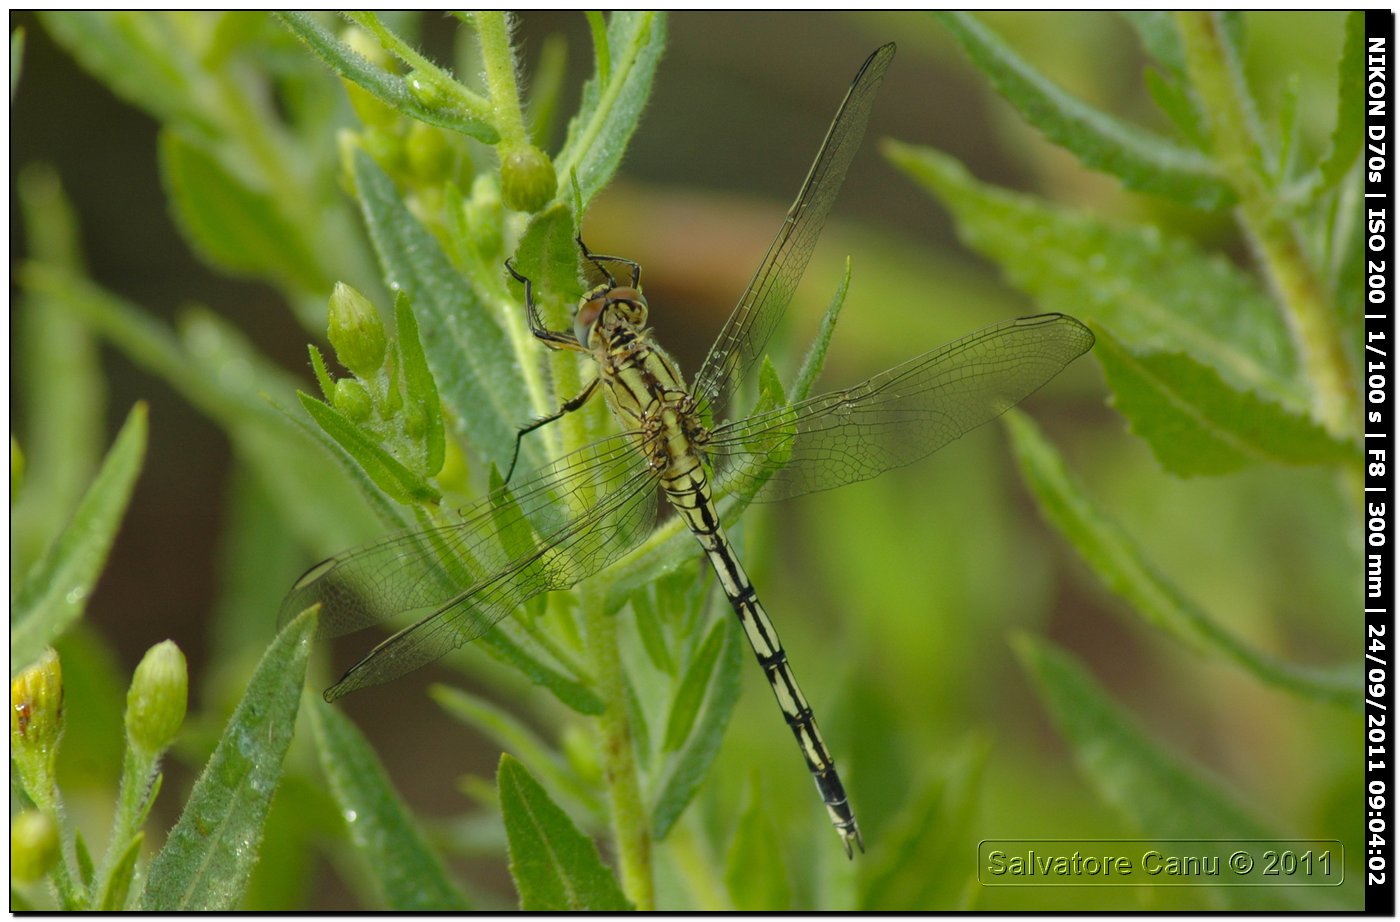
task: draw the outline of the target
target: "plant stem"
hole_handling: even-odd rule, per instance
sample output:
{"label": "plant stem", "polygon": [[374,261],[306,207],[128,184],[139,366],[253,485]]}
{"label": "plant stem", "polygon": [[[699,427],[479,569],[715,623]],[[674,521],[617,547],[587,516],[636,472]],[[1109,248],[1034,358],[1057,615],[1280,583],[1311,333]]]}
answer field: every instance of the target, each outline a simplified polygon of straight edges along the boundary
{"label": "plant stem", "polygon": [[1209,120],[1215,152],[1227,178],[1240,197],[1239,220],[1281,302],[1313,392],[1313,413],[1331,433],[1348,438],[1356,433],[1361,414],[1360,398],[1332,317],[1336,314],[1321,280],[1307,258],[1298,230],[1288,221],[1269,180],[1259,130],[1240,69],[1223,39],[1218,18],[1209,12],[1186,11],[1176,13],[1192,82]]}
{"label": "plant stem", "polygon": [[639,911],[651,911],[655,904],[649,815],[642,798],[630,721],[627,712],[626,691],[618,642],[617,619],[605,612],[601,591],[586,583],[579,591],[589,652],[593,659],[597,690],[605,702],[604,712],[596,719],[600,759],[612,809],[612,824],[623,891]]}
{"label": "plant stem", "polygon": [[111,839],[93,882],[92,897],[93,904],[107,888],[108,880],[119,860],[134,836],[139,832],[142,810],[156,767],[155,759],[137,751],[128,738]]}
{"label": "plant stem", "polygon": [[491,121],[500,134],[502,150],[508,150],[527,145],[529,141],[519,101],[519,91],[515,75],[515,65],[506,13],[498,11],[484,11],[476,13],[475,20],[484,66],[492,113]]}

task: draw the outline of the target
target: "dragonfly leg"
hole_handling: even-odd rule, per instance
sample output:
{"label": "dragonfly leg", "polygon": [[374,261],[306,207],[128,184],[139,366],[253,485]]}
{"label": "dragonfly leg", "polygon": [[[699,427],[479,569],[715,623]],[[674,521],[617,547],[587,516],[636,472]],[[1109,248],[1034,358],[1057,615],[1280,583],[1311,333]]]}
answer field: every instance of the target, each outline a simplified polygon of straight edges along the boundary
{"label": "dragonfly leg", "polygon": [[600,379],[595,377],[579,394],[565,402],[555,413],[537,419],[528,424],[517,431],[511,463],[505,477],[505,482],[509,483],[517,462],[522,441],[525,435],[552,422],[561,418],[568,413],[578,410],[590,399],[597,389]]}
{"label": "dragonfly leg", "polygon": [[531,280],[519,273],[512,264],[512,260],[508,258],[505,262],[505,267],[514,279],[524,285],[527,320],[531,334],[551,349],[566,349],[576,351],[587,351],[572,333],[549,330],[544,324],[533,298],[533,290]]}
{"label": "dragonfly leg", "polygon": [[632,277],[630,287],[639,290],[641,270],[639,263],[628,258],[591,253],[580,236],[576,237],[576,241],[585,259],[593,263],[604,277],[610,287],[617,287],[615,278],[602,263],[609,262],[617,263],[628,267]]}

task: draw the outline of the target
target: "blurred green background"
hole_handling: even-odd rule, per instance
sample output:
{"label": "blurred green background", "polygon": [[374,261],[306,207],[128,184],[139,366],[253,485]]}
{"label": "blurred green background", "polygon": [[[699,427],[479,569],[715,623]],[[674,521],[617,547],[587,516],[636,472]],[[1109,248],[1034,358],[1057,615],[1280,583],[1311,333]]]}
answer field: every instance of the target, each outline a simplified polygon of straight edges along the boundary
{"label": "blurred green background", "polygon": [[[871,851],[859,872],[885,885],[890,908],[932,908],[967,899],[979,910],[1209,908],[1211,898],[1187,889],[1006,888],[928,893],[920,879],[973,868],[978,839],[1134,835],[1082,778],[1008,641],[1016,630],[1045,637],[1074,654],[1157,744],[1203,767],[1252,814],[1292,837],[1341,838],[1360,868],[1360,716],[1267,689],[1231,665],[1193,654],[1131,616],[1041,518],[1019,479],[1003,428],[992,424],[923,463],[838,491],[749,511],[738,541],[845,776]],[[901,44],[866,139],[787,321],[786,359],[799,355],[850,253],[854,281],[820,387],[850,383],[982,325],[1038,310],[956,241],[948,215],[882,158],[880,137],[937,147],[967,164],[978,179],[1126,222],[1151,220],[1252,268],[1233,224],[1131,194],[1047,143],[999,99],[934,20],[918,14],[677,14],[673,16],[652,99],[619,175],[584,221],[590,247],[639,260],[660,339],[692,372],[772,238],[856,66],[877,43]],[[1360,633],[1360,552],[1338,482],[1324,470],[1261,468],[1214,479],[1169,477],[1106,404],[1098,365],[1086,358],[1025,404],[1081,480],[1188,596],[1239,637],[1289,660],[1326,667],[1348,659]],[[189,656],[195,707],[227,707],[249,665],[219,662],[212,616],[232,581],[264,581],[271,606],[307,563],[285,538],[267,537],[287,552],[258,574],[225,572],[228,527],[250,493],[218,428],[117,352],[104,348],[110,432],[137,399],[151,402],[151,449],[130,512],[80,633],[63,648],[67,673],[126,675],[148,645],[170,636]],[[303,331],[272,288],[222,276],[199,263],[170,222],[157,172],[155,121],[117,100],[53,44],[32,15],[11,14],[27,33],[23,72],[12,110],[11,175],[33,161],[53,163],[78,213],[92,278],[163,318],[196,301],[230,320],[310,389]],[[758,670],[751,667],[709,789],[690,809],[705,826],[722,831],[756,792],[779,832],[796,891],[820,905],[820,873],[837,849]],[[456,780],[466,772],[490,777],[499,753],[443,716],[422,692],[448,672],[439,666],[343,703],[379,751],[401,792],[426,817],[447,817],[466,808]],[[1108,13],[985,14],[984,21],[1065,89],[1128,120],[1162,128],[1140,76],[1145,62],[1130,26]],[[1316,149],[1331,130],[1342,13],[1248,13],[1247,70],[1266,110],[1296,73],[1301,136]],[[72,688],[70,714],[93,725],[70,728],[67,762],[80,824],[90,808],[96,840],[103,838],[101,785],[116,777],[120,720],[102,723],[103,702]],[[970,818],[957,825],[935,809],[887,878],[882,847],[911,815],[915,795],[985,758]],[[566,113],[590,64],[587,24],[577,15],[523,14],[517,38],[527,73],[547,34],[567,37]],[[343,908],[351,897],[331,870],[304,856],[289,863],[311,908]],[[503,862],[482,857],[454,865],[473,889],[504,907],[513,904]],[[168,826],[193,775],[175,758],[153,826]],[[11,350],[11,431],[24,436],[25,356]],[[440,60],[451,60],[452,23],[428,14],[421,44]],[[11,261],[28,253],[12,190]],[[263,635],[244,641],[257,651],[273,636],[275,608],[268,607]],[[358,638],[337,647],[336,663],[366,644]],[[292,776],[283,793],[312,783]]]}

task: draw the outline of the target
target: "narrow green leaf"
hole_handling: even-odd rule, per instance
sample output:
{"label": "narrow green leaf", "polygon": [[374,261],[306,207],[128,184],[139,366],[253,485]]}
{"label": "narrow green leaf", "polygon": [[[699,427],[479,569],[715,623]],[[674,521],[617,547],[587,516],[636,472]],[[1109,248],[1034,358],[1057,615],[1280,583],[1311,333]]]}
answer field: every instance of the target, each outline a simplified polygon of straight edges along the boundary
{"label": "narrow green leaf", "polygon": [[362,150],[355,155],[354,172],[364,216],[388,284],[406,292],[418,317],[422,344],[440,395],[458,429],[458,435],[484,459],[506,469],[513,451],[516,427],[530,416],[518,366],[505,336],[483,301],[452,267],[435,238],[407,210],[391,180]]}
{"label": "narrow green leaf", "polygon": [[632,595],[630,599],[637,631],[649,660],[658,671],[671,676],[676,675],[676,664],[670,652],[658,607],[647,588],[644,588]]}
{"label": "narrow green leaf", "polygon": [[268,398],[270,394],[293,394],[297,382],[260,355],[239,331],[210,314],[193,310],[184,317],[182,338],[139,307],[60,267],[30,263],[21,266],[20,278],[27,290],[54,297],[54,304],[79,317],[141,367],[169,382],[177,392],[227,431],[238,452],[261,477],[284,514],[287,528],[318,554],[327,555],[383,530],[383,522],[374,520],[351,478],[328,472],[325,454],[308,450],[317,432],[299,411],[294,414]]}
{"label": "narrow green leaf", "polygon": [[710,682],[703,709],[686,746],[671,762],[671,768],[660,788],[652,813],[652,834],[657,841],[664,838],[694,796],[717,754],[741,688],[741,676],[744,642],[737,618],[725,618],[724,642],[717,666],[711,673]]}
{"label": "narrow green leaf", "polygon": [[1186,65],[1184,49],[1172,15],[1169,11],[1155,10],[1126,10],[1118,12],[1135,30],[1144,49],[1152,60],[1159,64],[1174,83],[1186,78]]}
{"label": "narrow green leaf", "polygon": [[1361,448],[1336,439],[1308,418],[1251,393],[1234,389],[1212,370],[1184,354],[1130,350],[1099,326],[1094,327],[1100,349],[1096,352],[1113,395],[1112,403],[1128,420],[1133,431],[1147,442],[1160,462],[1170,472],[1179,476],[1224,474],[1259,462],[1348,465],[1359,461]]}
{"label": "narrow green leaf", "polygon": [[21,27],[13,30],[11,36],[10,77],[11,102],[13,103],[18,87],[25,44],[25,30]]}
{"label": "narrow green leaf", "polygon": [[1219,177],[1210,161],[1199,152],[1178,146],[1091,107],[1056,86],[971,15],[953,12],[935,14],[952,33],[972,60],[986,74],[998,92],[1051,141],[1069,150],[1090,168],[1113,174],[1131,189],[1153,193],[1196,208],[1215,211],[1233,202],[1234,191]]}
{"label": "narrow green leaf", "polygon": [[701,706],[709,690],[726,634],[728,617],[721,617],[715,621],[687,668],[677,689],[669,712],[662,751],[675,752],[687,741]]}
{"label": "narrow green leaf", "polygon": [[214,119],[199,107],[200,94],[191,90],[203,82],[189,32],[175,39],[170,11],[133,10],[125,11],[72,10],[43,12],[39,15],[47,33],[110,91],[147,112],[163,124],[181,127],[198,137],[212,139],[221,135]]}
{"label": "narrow green leaf", "polygon": [[314,344],[308,344],[308,353],[313,373],[322,392],[324,401],[330,403],[334,398],[335,383],[330,374],[320,351]]}
{"label": "narrow green leaf", "polygon": [[937,197],[954,213],[962,241],[1002,266],[1012,284],[1036,299],[1041,308],[1095,320],[1135,348],[1182,352],[1213,368],[1232,383],[1302,409],[1310,404],[1290,335],[1272,300],[1254,280],[1219,257],[1207,257],[1187,240],[1166,236],[1154,227],[1115,227],[1091,216],[1060,210],[1042,201],[976,182],[959,162],[935,150],[888,143],[884,152],[895,164]]}
{"label": "narrow green leaf", "polygon": [[1120,813],[1134,827],[1148,836],[1203,838],[1273,838],[1279,833],[1249,814],[1213,779],[1208,779],[1201,770],[1182,761],[1146,736],[1103,688],[1069,654],[1045,640],[1023,633],[1013,637],[1013,647],[1062,736],[1071,746],[1080,769],[1104,801]]}
{"label": "narrow green leaf", "polygon": [[193,247],[209,265],[239,275],[267,279],[307,294],[327,291],[332,283],[320,271],[314,254],[306,247],[303,235],[285,220],[277,202],[269,195],[249,187],[243,180],[225,168],[216,158],[168,128],[161,132],[159,149],[162,180],[176,221]]}
{"label": "narrow green leaf", "polygon": [[751,778],[747,803],[732,834],[725,857],[724,881],[735,908],[742,912],[778,913],[792,909],[792,890],[787,867],[783,859],[784,850],[755,773]]}
{"label": "narrow green leaf", "polygon": [[308,14],[291,11],[274,13],[281,21],[338,75],[353,82],[389,106],[412,117],[430,124],[460,132],[486,144],[497,144],[501,138],[494,126],[472,113],[459,108],[427,106],[414,96],[405,79],[375,66],[325,29]]}
{"label": "narrow green leaf", "polygon": [[533,682],[549,690],[559,701],[578,713],[591,716],[601,714],[605,708],[602,700],[592,689],[541,660],[508,636],[499,626],[494,626],[478,642],[495,658],[514,667]]}
{"label": "narrow green leaf", "polygon": [[134,405],[90,487],[81,499],[70,522],[20,584],[11,604],[10,660],[12,672],[32,662],[81,615],[105,563],[143,463],[147,433],[147,410],[144,402]]}
{"label": "narrow green leaf", "polygon": [[[880,849],[872,850],[870,867],[860,882],[859,909],[871,912],[897,912],[911,906],[933,906],[954,911],[972,908],[958,905],[975,879],[975,871],[957,858],[966,844],[980,838],[973,824],[978,814],[983,775],[991,747],[985,740],[972,739],[937,773],[925,772],[926,781],[913,786],[909,796],[889,825],[880,832]],[[911,864],[928,869],[928,873],[913,875],[906,872]]]}
{"label": "narrow green leaf", "polygon": [[528,108],[529,132],[531,143],[542,150],[550,149],[553,130],[556,123],[566,75],[568,59],[568,44],[562,35],[555,33],[545,37],[540,49],[539,60],[529,87],[530,93]]}
{"label": "narrow green leaf", "polygon": [[151,863],[142,901],[143,910],[156,911],[234,910],[257,860],[264,820],[282,771],[282,763],[293,732],[317,618],[313,608],[287,623],[264,655],[163,847]]}
{"label": "narrow green leaf", "polygon": [[1363,142],[1364,96],[1364,58],[1365,52],[1364,11],[1352,10],[1347,15],[1342,51],[1338,64],[1337,122],[1332,135],[1330,149],[1319,168],[1323,181],[1323,188],[1331,187],[1344,178],[1362,147]]}
{"label": "narrow green leaf", "polygon": [[350,840],[362,859],[359,866],[369,875],[372,884],[384,900],[384,908],[394,912],[455,911],[470,909],[469,903],[452,880],[441,858],[431,847],[412,814],[397,793],[378,758],[353,723],[333,707],[314,700],[308,712],[324,777],[346,823]]}
{"label": "narrow green leaf", "polygon": [[633,908],[620,889],[611,870],[604,865],[593,842],[581,832],[520,763],[503,752],[498,771],[497,788],[509,843],[510,869],[524,911],[626,911]]}
{"label": "narrow green leaf", "polygon": [[429,695],[447,714],[482,733],[506,751],[517,753],[520,760],[532,771],[546,780],[553,788],[574,798],[579,804],[592,811],[600,811],[602,806],[593,791],[583,784],[561,757],[520,720],[491,702],[457,688],[435,683],[429,687]]}
{"label": "narrow green leaf", "polygon": [[94,909],[103,912],[118,912],[125,909],[136,867],[136,862],[140,856],[144,840],[144,833],[137,832],[120,855],[111,872],[101,893],[97,894]]}
{"label": "narrow green leaf", "polygon": [[1148,624],[1163,631],[1195,651],[1206,652],[1236,664],[1261,681],[1307,698],[1347,707],[1359,707],[1360,685],[1350,672],[1325,673],[1288,663],[1253,648],[1226,630],[1188,599],[1149,562],[1135,541],[1092,503],[1082,486],[1070,474],[1058,453],[1026,415],[1013,411],[1004,417],[1022,473],[1046,518],[1063,533],[1107,588],[1128,602],[1134,614]]}
{"label": "narrow green leaf", "polygon": [[1149,93],[1158,106],[1168,117],[1187,141],[1198,149],[1207,149],[1209,145],[1208,129],[1193,96],[1188,84],[1172,80],[1153,68],[1145,72],[1144,77]]}
{"label": "narrow green leaf", "polygon": [[427,429],[423,437],[425,448],[424,470],[431,476],[440,471],[444,462],[445,442],[439,396],[420,341],[418,326],[407,296],[403,291],[399,291],[395,300],[396,335],[408,400],[422,409]]}
{"label": "narrow green leaf", "polygon": [[611,179],[639,122],[649,94],[656,67],[665,44],[666,18],[663,12],[618,12],[609,17],[605,43],[601,46],[607,51],[609,64],[600,57],[599,65],[609,70],[591,79],[585,84],[578,114],[571,120],[564,145],[555,161],[557,174],[563,178],[574,171],[585,207]]}
{"label": "narrow green leaf", "polygon": [[400,503],[433,502],[441,495],[428,483],[393,457],[370,436],[334,408],[298,390],[297,395],[306,411],[324,431],[348,452],[380,489]]}
{"label": "narrow green leaf", "polygon": [[851,280],[852,262],[848,255],[842,277],[821,319],[818,330],[804,357],[791,386],[788,401],[794,403],[806,399],[820,374],[832,339],[839,314],[844,304]]}
{"label": "narrow green leaf", "polygon": [[[13,386],[23,409],[21,439],[28,463],[24,491],[11,502],[11,572],[23,576],[62,529],[94,475],[105,446],[107,391],[96,338],[85,323],[44,293],[27,291],[17,304],[11,321]],[[42,162],[28,164],[20,170],[16,187],[28,252],[33,257],[77,273],[84,270],[78,219],[53,167]]]}
{"label": "narrow green leaf", "polygon": [[84,888],[91,888],[95,878],[95,868],[91,853],[80,831],[75,831],[74,843],[76,862],[78,867],[79,881]]}
{"label": "narrow green leaf", "polygon": [[[1142,836],[1157,839],[1277,839],[1281,832],[1263,823],[1242,807],[1221,781],[1151,740],[1077,661],[1051,643],[1024,633],[1013,638],[1013,645],[1042,702],[1072,750],[1080,772],[1101,799]],[[1218,896],[1236,905],[1250,905],[1256,900],[1247,888],[1221,887]]]}

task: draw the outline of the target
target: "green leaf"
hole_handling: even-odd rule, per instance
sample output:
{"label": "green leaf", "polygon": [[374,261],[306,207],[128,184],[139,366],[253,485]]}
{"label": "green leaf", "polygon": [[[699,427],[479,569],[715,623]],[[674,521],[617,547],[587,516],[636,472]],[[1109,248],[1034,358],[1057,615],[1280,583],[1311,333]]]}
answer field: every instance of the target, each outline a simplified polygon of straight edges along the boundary
{"label": "green leaf", "polygon": [[[1239,804],[1222,783],[1197,766],[1178,757],[1147,736],[1076,660],[1045,640],[1018,633],[1012,644],[1048,713],[1071,748],[1080,772],[1101,800],[1123,817],[1126,823],[1144,837],[1163,840],[1242,839],[1279,839],[1280,831],[1265,825]],[[1234,904],[1254,902],[1247,888],[1221,887],[1218,894]]]}
{"label": "green leaf", "polygon": [[975,182],[959,162],[935,150],[888,143],[884,152],[894,163],[945,203],[957,220],[961,240],[1001,265],[1012,284],[1036,299],[1041,309],[1091,318],[1135,348],[1182,352],[1211,367],[1237,387],[1267,394],[1285,404],[1302,409],[1310,405],[1308,389],[1301,376],[1290,335],[1272,300],[1252,279],[1221,258],[1206,256],[1184,239],[1165,236],[1156,227],[1114,227],[1092,216],[1065,211],[1030,197]]}
{"label": "green leaf", "polygon": [[458,435],[476,449],[479,456],[505,470],[514,448],[516,426],[530,417],[519,370],[509,343],[484,302],[450,265],[437,241],[407,209],[389,177],[361,150],[354,159],[355,180],[366,222],[388,284],[404,291],[410,298],[418,319],[422,344],[440,395],[458,428]]}
{"label": "green leaf", "polygon": [[328,471],[325,453],[307,449],[317,442],[302,413],[293,413],[267,399],[269,394],[293,394],[297,382],[262,356],[231,325],[204,311],[189,311],[183,319],[182,338],[140,308],[61,268],[29,262],[21,267],[20,277],[25,289],[53,297],[55,305],[79,317],[141,367],[170,383],[177,392],[227,431],[236,450],[264,482],[279,508],[284,510],[286,527],[317,554],[327,555],[383,530],[383,523],[372,518],[351,479]]}
{"label": "green leaf", "polygon": [[1135,30],[1144,49],[1152,60],[1161,66],[1172,82],[1183,81],[1187,77],[1185,54],[1172,12],[1159,10],[1127,10],[1119,12]]}
{"label": "green leaf", "polygon": [[585,84],[578,114],[570,122],[566,140],[555,162],[557,174],[564,178],[575,172],[585,206],[603,189],[616,171],[648,99],[655,70],[665,43],[666,17],[662,12],[619,12],[609,16],[606,45],[610,67],[602,63],[605,59],[599,54],[600,64],[606,69]]}
{"label": "green leaf", "polygon": [[425,480],[402,464],[368,434],[334,408],[298,390],[297,395],[306,411],[324,431],[349,453],[376,485],[388,495],[401,503],[433,502],[441,495]]}
{"label": "green leaf", "polygon": [[1344,178],[1362,148],[1364,133],[1364,65],[1365,45],[1364,26],[1365,12],[1353,9],[1347,16],[1341,56],[1338,65],[1337,123],[1331,138],[1331,148],[1319,167],[1323,182],[1323,188],[1331,187]]}
{"label": "green leaf", "polygon": [[13,30],[11,36],[10,76],[11,102],[13,103],[18,87],[22,64],[25,41],[25,30],[21,27]]}
{"label": "green leaf", "polygon": [[672,758],[670,768],[656,798],[652,813],[652,836],[659,841],[664,838],[694,796],[717,754],[741,687],[742,650],[746,646],[737,618],[724,617],[724,642],[716,668],[710,673],[710,682],[703,707],[686,747]]}
{"label": "green leaf", "polygon": [[19,586],[11,605],[10,659],[12,672],[31,663],[82,614],[103,566],[124,514],[144,458],[147,433],[147,410],[144,403],[135,404],[90,487],[81,499],[70,522]]}
{"label": "green leaf", "polygon": [[1226,474],[1254,463],[1317,464],[1349,465],[1359,461],[1361,448],[1336,439],[1310,419],[1253,394],[1230,387],[1215,371],[1180,353],[1138,352],[1128,349],[1097,325],[1098,357],[1113,394],[1113,405],[1128,419],[1132,430],[1149,444],[1162,466],[1177,476]]}
{"label": "green leaf", "polygon": [[444,462],[445,446],[441,411],[438,392],[421,345],[417,323],[406,294],[399,290],[395,300],[396,335],[408,400],[422,409],[426,426],[423,438],[425,449],[424,470],[431,476],[440,471]]}
{"label": "green leaf", "polygon": [[477,641],[495,658],[514,667],[533,682],[549,690],[559,701],[578,713],[591,716],[601,714],[605,708],[603,702],[594,691],[584,684],[540,660],[512,639],[497,625],[492,628]]}
{"label": "green leaf", "polygon": [[138,859],[144,842],[144,834],[138,831],[124,849],[107,878],[102,892],[98,894],[94,909],[103,912],[117,912],[125,909]]}
{"label": "green leaf", "polygon": [[304,683],[306,666],[316,626],[315,609],[298,614],[277,636],[259,664],[165,844],[151,864],[141,904],[146,911],[232,910],[236,907],[255,863],[268,807],[282,773],[282,763],[291,739]]}
{"label": "green leaf", "polygon": [[669,712],[663,745],[664,751],[671,752],[678,750],[687,740],[709,688],[724,642],[728,618],[722,617],[715,621],[687,668],[677,689]]}
{"label": "green leaf", "polygon": [[338,75],[353,82],[392,108],[423,122],[459,132],[487,144],[497,144],[501,138],[495,127],[476,115],[463,109],[446,106],[428,106],[415,97],[405,79],[374,65],[324,28],[309,14],[297,12],[279,12],[274,14]]}
{"label": "green leaf", "polygon": [[283,218],[277,202],[270,196],[252,188],[205,151],[168,128],[160,134],[161,175],[174,217],[194,249],[211,265],[238,275],[265,278],[307,293],[325,292],[332,283],[319,271],[315,255],[306,247],[303,235]]}
{"label": "green leaf", "polygon": [[360,866],[384,900],[384,908],[397,912],[436,911],[462,911],[470,908],[468,901],[453,882],[440,856],[431,848],[408,807],[401,801],[377,756],[354,725],[336,709],[315,700],[308,710],[323,773],[345,821],[350,840],[362,859]]}
{"label": "green leaf", "polygon": [[[958,902],[966,900],[970,884],[975,881],[975,871],[957,859],[966,843],[981,837],[973,822],[977,818],[984,771],[991,748],[986,741],[974,739],[965,744],[939,773],[924,772],[927,780],[915,786],[891,823],[880,832],[880,848],[872,851],[870,866],[860,882],[860,910],[872,912],[897,912],[912,906],[934,906],[955,911],[973,908]],[[928,871],[914,876],[907,872],[911,863]]]}
{"label": "green leaf", "polygon": [[818,331],[809,347],[795,376],[788,397],[790,404],[806,399],[820,374],[833,336],[837,320],[848,292],[851,278],[852,262],[848,255],[842,277],[821,319]]}
{"label": "green leaf", "polygon": [[1059,731],[1072,748],[1080,769],[1101,798],[1144,835],[1167,838],[1275,838],[1279,833],[1251,815],[1200,769],[1184,762],[1147,737],[1078,662],[1050,642],[1022,633],[1013,638],[1013,647]]}
{"label": "green leaf", "polygon": [[747,804],[739,818],[729,843],[725,858],[724,878],[726,887],[736,909],[742,912],[783,912],[792,908],[792,891],[788,870],[783,859],[784,849],[756,776],[752,775]]}
{"label": "green leaf", "polygon": [[581,832],[518,761],[503,752],[498,770],[497,787],[509,844],[510,870],[520,897],[521,909],[527,912],[560,911],[627,911],[633,908],[620,889],[612,872],[602,863],[594,843]]}
{"label": "green leaf", "polygon": [[985,72],[998,92],[1020,111],[1023,117],[1053,142],[1070,151],[1089,167],[1118,177],[1127,187],[1159,195],[1199,209],[1214,210],[1230,205],[1235,193],[1219,176],[1208,158],[1194,150],[1183,148],[1119,120],[1072,97],[1042,75],[974,17],[964,13],[944,12],[935,14],[954,35],[974,63]]}
{"label": "green leaf", "polygon": [[221,130],[197,102],[202,98],[191,89],[203,83],[189,31],[177,35],[172,12],[83,10],[42,13],[40,18],[48,34],[112,92],[149,113],[163,124],[179,126],[204,139],[219,137]]}
{"label": "green leaf", "polygon": [[[21,403],[23,426],[20,440],[27,462],[23,490],[11,500],[11,571],[24,575],[61,530],[94,475],[105,445],[107,392],[97,340],[86,324],[46,294],[29,291],[18,302],[12,319],[14,388]],[[16,188],[27,246],[32,257],[79,273],[84,265],[76,214],[53,168],[45,163],[28,163],[19,173]]]}
{"label": "green leaf", "polygon": [[547,781],[555,790],[568,794],[588,810],[601,813],[602,806],[593,791],[580,781],[563,759],[520,720],[489,701],[457,688],[435,683],[429,687],[429,695],[447,714],[479,731],[497,744],[504,751],[514,752],[525,765]]}
{"label": "green leaf", "polygon": [[1360,707],[1360,685],[1352,671],[1325,673],[1291,664],[1254,649],[1226,630],[1188,599],[1148,561],[1136,542],[1090,501],[1081,484],[1071,477],[1060,456],[1026,415],[1013,411],[1003,417],[1012,437],[1013,447],[1024,478],[1046,518],[1063,533],[1107,588],[1127,601],[1135,615],[1198,652],[1206,652],[1236,664],[1261,681],[1304,697],[1346,707]]}

